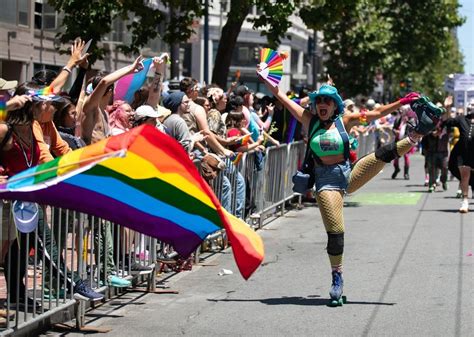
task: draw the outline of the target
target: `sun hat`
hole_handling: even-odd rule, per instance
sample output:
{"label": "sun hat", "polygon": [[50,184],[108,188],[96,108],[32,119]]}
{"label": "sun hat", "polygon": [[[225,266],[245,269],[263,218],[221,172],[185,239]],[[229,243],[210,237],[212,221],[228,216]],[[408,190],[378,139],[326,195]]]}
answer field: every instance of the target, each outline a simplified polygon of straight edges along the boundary
{"label": "sun hat", "polygon": [[320,96],[327,96],[331,98],[335,101],[337,109],[338,114],[340,114],[344,112],[344,102],[343,102],[341,97],[338,93],[338,90],[333,86],[327,84],[323,84],[319,89],[319,90],[309,93],[309,95],[310,99],[314,106],[316,98]]}
{"label": "sun hat", "polygon": [[38,224],[39,212],[39,208],[38,204],[31,202],[21,201],[15,200],[12,205],[12,211],[15,224],[18,230],[23,233],[30,233],[34,231]]}
{"label": "sun hat", "polygon": [[355,105],[354,101],[350,99],[346,99],[345,101],[344,99],[344,106],[347,107],[352,106],[350,105]]}
{"label": "sun hat", "polygon": [[168,109],[160,105],[157,105],[156,110],[157,113],[159,118],[162,117],[166,117],[170,115],[172,113],[171,110]]}
{"label": "sun hat", "polygon": [[2,78],[0,78],[0,90],[9,90],[14,89],[17,87],[18,83],[18,81],[12,80],[13,81],[8,81]]}

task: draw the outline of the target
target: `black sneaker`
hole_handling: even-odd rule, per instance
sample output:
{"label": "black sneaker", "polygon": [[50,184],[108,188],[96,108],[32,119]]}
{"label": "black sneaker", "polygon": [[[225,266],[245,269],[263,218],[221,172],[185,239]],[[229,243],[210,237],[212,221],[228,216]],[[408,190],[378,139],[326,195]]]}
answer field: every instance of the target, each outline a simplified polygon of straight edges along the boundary
{"label": "black sneaker", "polygon": [[78,300],[91,301],[98,301],[103,299],[104,298],[103,294],[96,292],[89,287],[83,280],[78,280],[74,288],[74,298]]}
{"label": "black sneaker", "polygon": [[141,275],[150,274],[153,270],[153,268],[149,266],[145,266],[138,263],[132,263],[130,267],[131,274],[134,275]]}
{"label": "black sneaker", "polygon": [[[25,311],[30,312],[34,311],[38,312],[41,308],[42,307],[40,301],[41,300],[38,300],[34,301],[33,298],[28,297],[26,300],[26,308],[25,305],[25,298],[21,298],[18,300],[11,298],[10,301],[10,309],[14,309],[18,308],[19,311]],[[6,305],[6,300],[5,302],[5,307]]]}
{"label": "black sneaker", "polygon": [[414,129],[415,132],[421,135],[426,135],[434,129],[438,123],[441,117],[444,112],[444,109],[437,106],[433,103],[430,100],[427,96],[421,96],[419,99],[411,103],[410,105],[412,109],[416,114],[418,119],[418,122]]}

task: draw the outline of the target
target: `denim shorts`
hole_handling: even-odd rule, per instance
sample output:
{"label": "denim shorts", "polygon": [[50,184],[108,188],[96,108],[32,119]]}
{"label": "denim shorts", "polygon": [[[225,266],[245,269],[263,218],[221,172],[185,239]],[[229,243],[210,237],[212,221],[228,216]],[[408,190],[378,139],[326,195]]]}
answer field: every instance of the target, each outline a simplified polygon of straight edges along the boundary
{"label": "denim shorts", "polygon": [[315,173],[315,184],[316,192],[319,192],[323,190],[341,190],[345,192],[347,190],[351,169],[349,161],[344,162],[332,165],[324,165],[315,167],[314,171]]}

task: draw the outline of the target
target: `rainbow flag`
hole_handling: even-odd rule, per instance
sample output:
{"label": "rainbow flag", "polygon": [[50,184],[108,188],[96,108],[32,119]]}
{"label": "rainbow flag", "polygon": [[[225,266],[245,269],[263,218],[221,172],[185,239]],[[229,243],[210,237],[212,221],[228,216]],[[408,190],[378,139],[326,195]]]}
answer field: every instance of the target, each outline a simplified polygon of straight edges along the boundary
{"label": "rainbow flag", "polygon": [[237,140],[236,145],[239,145],[244,146],[248,144],[250,140],[251,136],[251,134],[246,134],[248,135],[245,135],[238,139],[238,142]]}
{"label": "rainbow flag", "polygon": [[50,86],[46,86],[46,87],[36,90],[32,90],[28,93],[32,96],[45,96],[54,95],[54,88]]}
{"label": "rainbow flag", "polygon": [[262,240],[248,225],[225,211],[209,186],[203,179],[183,148],[173,139],[149,125],[143,125],[122,134],[108,138],[89,146],[76,150],[54,160],[26,170],[8,179],[7,184],[0,184],[0,198],[5,199],[30,201],[75,210],[103,218],[171,244],[179,254],[185,257],[190,255],[208,235],[224,227],[232,244],[235,259],[242,276],[247,280],[264,259],[264,249]]}
{"label": "rainbow flag", "polygon": [[243,155],[243,153],[241,152],[236,152],[238,153],[234,153],[234,154],[230,159],[233,164],[237,166],[239,163]]}
{"label": "rainbow flag", "polygon": [[142,60],[143,66],[144,66],[142,70],[136,73],[125,76],[118,80],[115,87],[114,100],[123,100],[129,103],[132,103],[134,97],[134,93],[140,89],[146,81],[146,77],[152,63],[152,58]]}
{"label": "rainbow flag", "polygon": [[7,116],[6,105],[6,97],[2,96],[0,96],[0,121],[6,121]]}

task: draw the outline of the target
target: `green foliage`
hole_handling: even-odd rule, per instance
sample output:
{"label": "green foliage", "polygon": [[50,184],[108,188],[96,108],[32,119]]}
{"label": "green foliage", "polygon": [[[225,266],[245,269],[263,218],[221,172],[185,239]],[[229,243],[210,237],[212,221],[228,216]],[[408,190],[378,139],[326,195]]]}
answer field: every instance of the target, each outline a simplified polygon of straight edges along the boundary
{"label": "green foliage", "polygon": [[413,89],[423,88],[426,92],[438,90],[445,75],[453,69],[459,69],[462,62],[458,48],[453,42],[452,29],[461,25],[465,21],[456,13],[459,5],[457,0],[346,0],[336,1],[315,0],[309,5],[302,7],[299,14],[308,26],[322,31],[324,35],[324,54],[328,57],[324,64],[328,72],[342,91],[348,95],[354,95],[360,93],[369,94],[373,87],[373,77],[377,69],[380,69],[396,83],[403,78],[410,77],[414,79]]}
{"label": "green foliage", "polygon": [[96,1],[55,0],[49,0],[49,4],[55,7],[56,11],[64,13],[63,22],[63,30],[57,34],[62,44],[68,44],[77,37],[81,37],[84,39],[93,39],[93,43],[88,51],[92,56],[88,59],[92,65],[97,58],[102,59],[106,51],[97,47],[97,42],[101,41],[102,37],[111,32],[111,26],[110,24],[115,16],[113,13],[117,11],[117,3],[113,1],[102,0]]}
{"label": "green foliage", "polygon": [[272,2],[265,0],[256,0],[257,7],[262,13],[261,15],[248,20],[253,24],[253,30],[261,29],[261,36],[266,36],[270,48],[276,49],[280,43],[281,39],[286,33],[292,24],[289,19],[289,18],[293,13],[295,9],[295,5],[292,1],[284,0],[279,0]]}
{"label": "green foliage", "polygon": [[[114,19],[123,19],[131,35],[131,42],[117,47],[126,54],[136,53],[150,41],[158,36],[158,25],[169,17],[168,10],[161,11],[157,8],[152,8],[143,0],[94,0],[90,1],[78,0],[47,0],[59,12],[63,13],[63,29],[58,34],[59,40],[66,45],[78,36],[86,40],[93,39],[93,43],[88,52],[92,55],[89,59],[92,65],[97,59],[102,59],[107,52],[97,44],[108,34],[112,31],[112,23]],[[165,0],[161,2],[167,9],[174,8],[174,14],[169,20],[163,39],[168,43],[186,41],[193,32],[191,26],[194,19],[202,16],[203,10],[201,2],[197,0]]]}
{"label": "green foliage", "polygon": [[169,8],[173,8],[173,14],[167,22],[167,28],[163,37],[164,41],[170,44],[177,41],[182,42],[188,40],[194,31],[192,29],[192,24],[195,19],[198,19],[204,15],[204,8],[203,1],[195,0],[166,0],[162,2]]}

